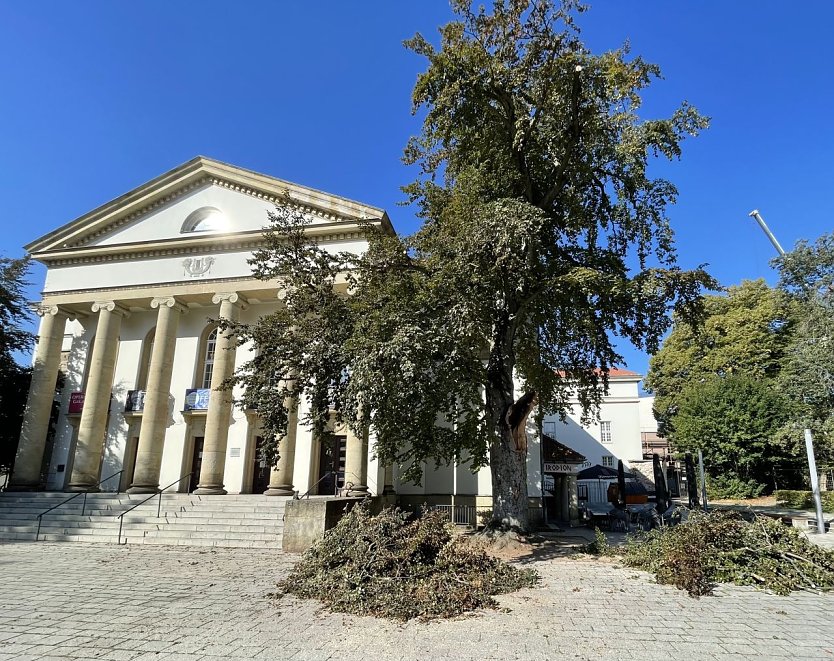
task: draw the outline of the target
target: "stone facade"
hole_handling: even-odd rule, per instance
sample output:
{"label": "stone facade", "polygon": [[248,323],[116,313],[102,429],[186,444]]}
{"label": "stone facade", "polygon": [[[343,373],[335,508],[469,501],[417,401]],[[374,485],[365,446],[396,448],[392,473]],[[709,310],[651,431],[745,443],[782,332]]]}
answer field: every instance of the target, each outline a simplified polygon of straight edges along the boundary
{"label": "stone facade", "polygon": [[[393,232],[385,211],[208,159],[198,157],[31,243],[26,249],[48,268],[42,299],[36,307],[41,319],[34,362],[34,374],[11,488],[82,491],[126,489],[134,493],[150,493],[173,482],[176,490],[209,494],[263,492],[280,495],[312,489],[336,491],[334,480],[315,486],[326,467],[349,468],[354,489],[382,492],[386,473],[368,453],[369,441],[344,432],[333,448],[323,448],[308,429],[293,426],[281,445],[282,460],[272,472],[257,461],[258,415],[232,407],[232,394],[217,389],[219,384],[252,356],[251,349],[216,331],[213,321],[220,317],[251,321],[281,305],[277,285],[253,279],[247,260],[262,243],[262,230],[274,205],[290,204],[307,214],[309,238],[335,251],[364,251],[366,244],[359,225],[366,222]],[[65,375],[51,455],[44,458],[54,387],[63,360]]]}

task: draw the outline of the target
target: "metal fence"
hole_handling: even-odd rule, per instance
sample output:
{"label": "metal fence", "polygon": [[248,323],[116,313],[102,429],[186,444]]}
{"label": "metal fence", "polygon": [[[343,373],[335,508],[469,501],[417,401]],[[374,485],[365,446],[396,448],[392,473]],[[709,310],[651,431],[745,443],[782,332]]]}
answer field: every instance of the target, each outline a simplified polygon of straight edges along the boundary
{"label": "metal fence", "polygon": [[456,525],[471,527],[477,527],[478,521],[478,509],[473,505],[434,505],[432,509],[443,513],[449,521]]}
{"label": "metal fence", "polygon": [[[432,505],[430,509],[444,513],[447,519],[454,524],[459,526],[463,526],[475,529],[486,525],[490,521],[492,514],[492,508],[488,507],[469,505]],[[529,514],[531,523],[536,524],[540,523],[542,519],[542,511],[540,507],[530,507]]]}

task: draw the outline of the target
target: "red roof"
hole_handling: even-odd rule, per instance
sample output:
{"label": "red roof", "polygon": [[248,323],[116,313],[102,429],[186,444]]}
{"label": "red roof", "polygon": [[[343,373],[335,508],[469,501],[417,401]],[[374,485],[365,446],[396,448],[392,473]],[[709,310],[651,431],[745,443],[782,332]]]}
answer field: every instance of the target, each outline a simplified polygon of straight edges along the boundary
{"label": "red roof", "polygon": [[609,371],[609,376],[643,376],[636,372],[627,369],[617,368],[611,368]]}

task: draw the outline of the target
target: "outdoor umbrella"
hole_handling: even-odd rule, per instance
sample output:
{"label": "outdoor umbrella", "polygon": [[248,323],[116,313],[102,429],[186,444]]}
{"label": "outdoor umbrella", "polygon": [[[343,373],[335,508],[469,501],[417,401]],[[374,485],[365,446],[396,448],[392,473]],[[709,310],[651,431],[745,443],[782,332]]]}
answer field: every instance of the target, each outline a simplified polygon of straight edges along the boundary
{"label": "outdoor umbrella", "polygon": [[653,470],[655,483],[656,505],[658,512],[662,514],[667,510],[670,504],[666,482],[661,463],[660,458],[658,454],[653,454]]}
{"label": "outdoor umbrella", "polygon": [[618,466],[617,470],[618,478],[618,498],[617,507],[624,508],[626,504],[626,487],[624,466],[622,460],[618,460]]}
{"label": "outdoor umbrella", "polygon": [[695,475],[695,468],[692,456],[690,453],[685,453],[685,467],[689,505],[689,509],[695,509],[699,507],[698,488],[697,481]]}

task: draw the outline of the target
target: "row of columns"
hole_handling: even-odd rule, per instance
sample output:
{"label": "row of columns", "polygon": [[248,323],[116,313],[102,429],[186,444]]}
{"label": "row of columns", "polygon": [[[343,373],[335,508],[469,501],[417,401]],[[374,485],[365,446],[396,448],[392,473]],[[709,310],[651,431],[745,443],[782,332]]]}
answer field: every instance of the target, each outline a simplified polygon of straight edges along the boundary
{"label": "row of columns", "polygon": [[[104,448],[110,402],[122,319],[130,313],[114,301],[97,301],[91,306],[92,313],[98,313],[96,333],[89,362],[84,404],[79,425],[72,471],[67,491],[93,491],[98,489],[102,453]],[[154,493],[158,488],[165,434],[169,414],[168,405],[179,317],[187,308],[170,296],[152,299],[151,307],[157,310],[157,321],[133,479],[129,491],[136,493]],[[9,488],[13,490],[41,489],[41,469],[60,360],[65,323],[72,315],[55,305],[42,307],[37,311],[42,316],[30,390],[25,411],[18,451]],[[225,465],[225,452],[232,403],[230,393],[211,392],[205,435],[205,446],[211,449],[211,461],[204,461],[199,483],[208,487],[203,493],[225,493],[222,482]],[[235,344],[229,334],[218,334],[217,354],[211,386],[215,388],[234,372]],[[221,305],[220,316],[237,321],[237,311],[245,302],[237,293],[215,294],[213,302]]]}
{"label": "row of columns", "polygon": [[[88,375],[71,477],[67,487],[68,491],[91,491],[99,489],[101,457],[104,447],[121,323],[130,313],[114,301],[97,301],[90,308],[98,315],[96,335],[89,361]],[[152,299],[151,307],[157,310],[157,322],[150,362],[133,479],[128,491],[132,493],[154,493],[158,489],[169,410],[170,390],[179,319],[187,309],[172,296]],[[56,305],[43,305],[38,310],[41,320],[31,383],[10,490],[32,490],[41,488],[41,469],[60,362],[65,323],[73,315]],[[229,426],[233,405],[231,392],[219,387],[235,373],[236,341],[231,333],[218,333],[214,359],[204,437],[202,464],[196,493],[202,495],[226,494],[223,483]],[[267,495],[292,495],[298,409],[297,402],[288,400],[289,422],[287,435],[279,441],[279,463],[271,472]],[[353,495],[367,494],[368,434],[357,435],[348,432],[346,453],[346,482],[353,483]],[[247,301],[236,292],[216,294],[211,301],[220,306],[219,317],[236,322]]]}

